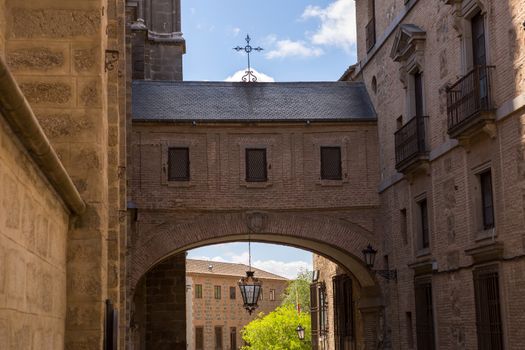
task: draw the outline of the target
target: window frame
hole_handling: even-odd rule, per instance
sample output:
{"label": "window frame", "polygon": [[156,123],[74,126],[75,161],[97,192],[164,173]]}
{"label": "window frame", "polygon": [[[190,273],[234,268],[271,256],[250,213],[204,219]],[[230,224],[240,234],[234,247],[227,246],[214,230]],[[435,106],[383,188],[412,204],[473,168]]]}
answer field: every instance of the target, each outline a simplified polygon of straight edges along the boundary
{"label": "window frame", "polygon": [[202,284],[195,284],[195,290],[194,294],[196,299],[202,299],[203,295],[203,291]]}
{"label": "window frame", "polygon": [[[250,183],[263,183],[268,181],[268,153],[267,148],[258,147],[258,148],[253,147],[245,148],[245,182]],[[263,177],[250,177],[250,158],[249,154],[252,152],[263,152],[264,173]]]}
{"label": "window frame", "polygon": [[[480,187],[481,205],[481,222],[483,230],[489,230],[495,228],[496,222],[495,218],[494,203],[494,190],[492,178],[492,174],[491,167],[477,174]],[[487,214],[486,210],[489,209],[492,220],[491,222],[488,222]],[[483,182],[488,176],[488,183]],[[488,185],[488,197],[486,192],[487,188],[484,187]],[[486,202],[490,199],[490,205]]]}
{"label": "window frame", "polygon": [[215,326],[214,329],[215,346],[215,350],[223,350],[223,326]]}
{"label": "window frame", "polygon": [[217,300],[221,300],[222,296],[222,286],[218,285],[214,285],[214,299]]}
{"label": "window frame", "polygon": [[[424,277],[420,277],[414,280],[414,289],[416,324],[416,341],[417,349],[426,350],[436,350],[436,329],[434,319],[435,314],[432,278],[429,275]],[[418,302],[418,298],[421,298],[423,293],[425,294],[426,300],[424,300],[424,305],[420,306],[421,302]],[[429,338],[422,338],[422,334],[428,334]],[[420,309],[419,307],[424,307],[424,309]]]}
{"label": "window frame", "polygon": [[[320,146],[320,176],[321,180],[336,181],[343,181],[342,146]],[[325,157],[323,155],[323,151],[333,151],[338,150],[338,156],[339,160],[338,165],[338,175],[334,176],[328,176],[325,171],[326,161]]]}
{"label": "window frame", "polygon": [[276,290],[274,289],[270,289],[269,292],[269,299],[270,301],[274,301],[277,299],[275,298]]}
{"label": "window frame", "polygon": [[230,300],[235,300],[236,298],[236,287],[234,287],[230,286]]}
{"label": "window frame", "polygon": [[418,215],[418,250],[426,250],[430,249],[430,225],[429,214],[428,201],[427,197],[423,197],[417,201]]}
{"label": "window frame", "polygon": [[[191,168],[190,151],[190,147],[176,146],[169,146],[167,152],[168,150],[167,159],[167,180],[170,182],[187,182],[191,181]],[[170,153],[173,151],[185,151],[186,163],[186,175],[179,177],[171,176],[172,169],[171,158]]]}
{"label": "window frame", "polygon": [[[196,326],[195,329],[195,349],[198,350],[204,350],[204,327],[202,326]],[[199,335],[199,329],[201,337],[197,336]],[[200,339],[200,344],[201,346],[199,348],[199,341]]]}

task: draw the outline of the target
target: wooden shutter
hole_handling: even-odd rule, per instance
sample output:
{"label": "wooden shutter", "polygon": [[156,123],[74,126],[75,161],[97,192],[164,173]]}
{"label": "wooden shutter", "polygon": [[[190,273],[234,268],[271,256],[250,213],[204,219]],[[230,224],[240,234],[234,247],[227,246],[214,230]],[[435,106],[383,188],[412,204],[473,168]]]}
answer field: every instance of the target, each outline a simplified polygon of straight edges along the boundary
{"label": "wooden shutter", "polygon": [[493,268],[478,270],[474,272],[474,283],[476,307],[476,319],[478,346],[478,350],[498,350],[503,349],[501,315],[499,289],[498,272]]}
{"label": "wooden shutter", "polygon": [[222,350],[223,348],[222,329],[223,328],[219,326],[217,327],[216,325],[215,330],[215,349],[218,350]]}
{"label": "wooden shutter", "polygon": [[237,338],[236,327],[231,327],[230,330],[230,350],[237,350]]}
{"label": "wooden shutter", "polygon": [[417,338],[417,350],[435,350],[433,314],[432,297],[432,287],[431,280],[428,278],[416,280],[415,285],[416,328]]}

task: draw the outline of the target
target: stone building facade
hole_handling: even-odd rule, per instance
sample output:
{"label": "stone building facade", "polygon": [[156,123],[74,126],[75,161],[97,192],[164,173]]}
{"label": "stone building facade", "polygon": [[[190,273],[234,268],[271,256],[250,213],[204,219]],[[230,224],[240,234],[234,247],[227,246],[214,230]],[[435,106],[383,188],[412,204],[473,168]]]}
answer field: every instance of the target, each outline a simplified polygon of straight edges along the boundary
{"label": "stone building facade", "polygon": [[256,310],[250,315],[244,308],[238,285],[239,279],[244,276],[249,267],[241,264],[224,263],[186,259],[186,281],[188,292],[187,304],[191,304],[186,317],[187,333],[192,334],[188,338],[188,350],[214,350],[218,349],[231,350],[239,349],[244,343],[241,332],[244,326],[257,317],[258,313],[268,314],[281,304],[283,294],[288,283],[287,279],[256,268],[252,268],[257,278],[263,283],[263,291]]}

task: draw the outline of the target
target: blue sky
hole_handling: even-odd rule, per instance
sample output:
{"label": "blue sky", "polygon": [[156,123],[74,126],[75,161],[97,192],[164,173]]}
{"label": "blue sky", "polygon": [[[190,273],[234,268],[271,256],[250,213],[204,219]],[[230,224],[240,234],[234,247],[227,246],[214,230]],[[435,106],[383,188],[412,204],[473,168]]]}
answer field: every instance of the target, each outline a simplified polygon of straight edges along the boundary
{"label": "blue sky", "polygon": [[250,34],[253,46],[261,46],[266,50],[252,55],[252,66],[259,72],[276,81],[333,81],[338,79],[350,64],[355,63],[355,0],[221,0],[182,0],[182,29],[187,45],[187,53],[184,57],[184,79],[222,81],[247,67],[245,54],[235,52],[232,48],[239,45],[244,47],[246,34]]}
{"label": "blue sky", "polygon": [[[256,267],[291,279],[296,277],[298,272],[305,270],[312,271],[312,254],[307,251],[290,247],[271,244],[256,243],[252,243],[252,265]],[[239,263],[248,264],[248,243],[243,242],[231,243],[214,245],[195,249],[188,252],[188,258],[193,259],[216,261]]]}
{"label": "blue sky", "polygon": [[[246,55],[234,51],[232,47],[245,45],[245,38],[248,33],[252,39],[252,46],[262,46],[264,51],[252,54],[252,67],[258,73],[259,81],[336,81],[348,67],[356,61],[355,44],[355,0],[182,0],[182,28],[187,46],[187,52],[184,58],[184,81],[200,80],[220,81],[227,80],[240,81],[246,66]],[[312,269],[312,253],[289,247],[256,243],[252,245],[252,260],[254,266],[293,279],[301,269]],[[247,243],[231,243],[200,248],[189,252],[188,258],[220,261],[248,263]]]}

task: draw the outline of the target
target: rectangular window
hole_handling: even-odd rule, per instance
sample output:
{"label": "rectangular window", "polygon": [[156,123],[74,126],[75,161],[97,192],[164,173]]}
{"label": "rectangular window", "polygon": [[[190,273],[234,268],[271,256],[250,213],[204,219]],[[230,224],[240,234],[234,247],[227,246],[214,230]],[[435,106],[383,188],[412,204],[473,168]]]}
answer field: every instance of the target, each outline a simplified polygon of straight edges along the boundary
{"label": "rectangular window", "polygon": [[321,147],[320,153],[321,157],[321,179],[330,180],[342,180],[341,152],[341,147]]}
{"label": "rectangular window", "polygon": [[230,299],[236,299],[236,288],[234,287],[230,287]]}
{"label": "rectangular window", "polygon": [[423,90],[423,86],[422,75],[419,71],[413,74],[414,82],[414,92],[415,112],[415,116],[419,116],[419,117],[424,115]]}
{"label": "rectangular window", "polygon": [[428,214],[427,199],[423,199],[418,203],[420,215],[420,225],[419,229],[420,233],[420,246],[423,250],[424,249],[429,247],[429,233]]}
{"label": "rectangular window", "polygon": [[404,245],[406,245],[408,244],[407,219],[407,213],[406,209],[402,209],[401,211],[400,209],[400,231],[402,239]]}
{"label": "rectangular window", "polygon": [[483,227],[485,230],[490,229],[494,227],[494,218],[493,197],[492,186],[491,171],[489,170],[484,172],[479,175],[480,185],[481,191]]}
{"label": "rectangular window", "polygon": [[266,149],[246,149],[246,182],[263,182],[267,181],[267,164]]}
{"label": "rectangular window", "polygon": [[237,338],[236,327],[231,327],[230,330],[230,349],[233,350],[237,350]]}
{"label": "rectangular window", "polygon": [[482,66],[486,65],[486,52],[485,31],[485,27],[484,18],[480,11],[478,14],[471,19],[472,42],[473,58],[473,62],[474,66]]}
{"label": "rectangular window", "polygon": [[174,147],[168,149],[168,181],[190,181],[190,167],[189,148],[185,147]]}
{"label": "rectangular window", "polygon": [[406,312],[406,328],[407,344],[409,349],[413,349],[414,345],[413,338],[413,332],[412,317],[412,313],[410,312]]}
{"label": "rectangular window", "polygon": [[200,284],[196,284],[195,287],[195,298],[197,299],[201,299],[202,297],[202,285]]}
{"label": "rectangular window", "polygon": [[269,300],[271,301],[275,301],[275,291],[276,293],[275,289],[270,289],[269,294]]}
{"label": "rectangular window", "polygon": [[196,350],[203,350],[204,348],[204,336],[203,327],[196,327],[195,330],[195,346]]}
{"label": "rectangular window", "polygon": [[351,343],[354,333],[353,312],[352,279],[347,275],[340,275],[333,278],[334,306],[334,320],[335,342],[335,350],[342,350],[346,349],[347,344]]}
{"label": "rectangular window", "polygon": [[223,349],[223,345],[222,330],[223,330],[221,326],[217,326],[213,329],[215,329],[215,350],[221,350]]}
{"label": "rectangular window", "polygon": [[214,295],[215,299],[221,299],[221,286],[214,286]]}
{"label": "rectangular window", "polygon": [[498,272],[494,267],[489,269],[482,269],[474,271],[474,280],[476,311],[476,319],[478,346],[478,350],[498,350],[503,349],[503,338],[501,317],[499,287]]}
{"label": "rectangular window", "polygon": [[262,301],[263,299],[263,289],[262,288],[260,289],[259,300]]}
{"label": "rectangular window", "polygon": [[432,287],[431,280],[427,278],[424,279],[416,280],[415,285],[415,296],[416,318],[417,348],[419,350],[435,350],[434,333],[433,311],[432,298]]}

